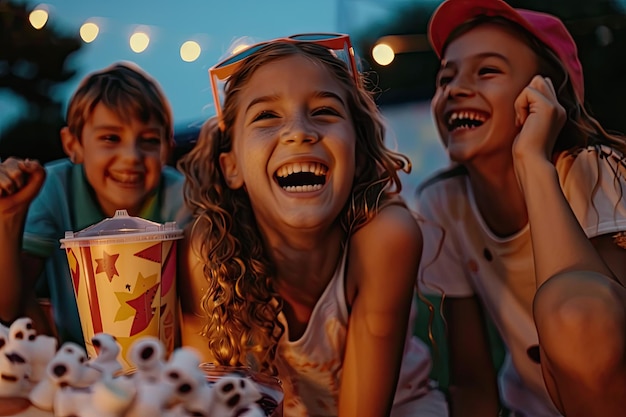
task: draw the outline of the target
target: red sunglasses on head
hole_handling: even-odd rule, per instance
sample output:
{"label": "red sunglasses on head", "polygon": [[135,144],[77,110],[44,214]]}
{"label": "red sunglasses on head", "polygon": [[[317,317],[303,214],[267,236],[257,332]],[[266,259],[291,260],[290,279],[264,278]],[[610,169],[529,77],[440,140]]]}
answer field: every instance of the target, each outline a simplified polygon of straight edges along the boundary
{"label": "red sunglasses on head", "polygon": [[230,76],[240,68],[244,60],[268,44],[279,42],[286,42],[291,43],[306,42],[320,45],[333,50],[346,50],[349,58],[350,70],[353,76],[356,85],[360,85],[359,75],[357,70],[354,50],[349,35],[337,33],[304,33],[276,39],[255,44],[244,49],[221,61],[209,69],[209,73],[216,114],[218,118],[220,129],[224,130],[222,119],[222,111],[219,93],[218,82],[227,80]]}

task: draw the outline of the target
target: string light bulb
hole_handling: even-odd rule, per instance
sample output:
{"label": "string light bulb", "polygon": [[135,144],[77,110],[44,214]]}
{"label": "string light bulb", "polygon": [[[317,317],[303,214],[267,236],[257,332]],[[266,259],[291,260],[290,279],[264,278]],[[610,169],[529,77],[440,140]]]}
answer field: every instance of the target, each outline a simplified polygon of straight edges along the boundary
{"label": "string light bulb", "polygon": [[79,32],[81,37],[85,43],[89,43],[93,42],[97,37],[99,33],[99,26],[92,22],[87,22],[82,25]]}
{"label": "string light bulb", "polygon": [[132,34],[129,40],[129,44],[132,51],[136,53],[140,53],[144,52],[147,48],[150,42],[150,37],[144,32],[139,31]]}
{"label": "string light bulb", "polygon": [[44,27],[48,20],[49,15],[47,10],[39,6],[35,9],[29,14],[29,21],[34,28],[38,30]]}

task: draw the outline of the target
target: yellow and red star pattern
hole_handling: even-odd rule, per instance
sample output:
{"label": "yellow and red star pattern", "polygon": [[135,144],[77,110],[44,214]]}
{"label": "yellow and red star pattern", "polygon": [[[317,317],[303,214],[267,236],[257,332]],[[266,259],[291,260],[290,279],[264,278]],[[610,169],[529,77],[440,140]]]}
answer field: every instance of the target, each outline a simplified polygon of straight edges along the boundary
{"label": "yellow and red star pattern", "polygon": [[115,275],[119,276],[119,273],[116,268],[115,264],[120,255],[116,254],[111,255],[104,251],[103,252],[103,258],[97,259],[96,260],[97,265],[96,270],[96,274],[105,272],[110,283]]}
{"label": "yellow and red star pattern", "polygon": [[114,321],[124,320],[134,316],[129,336],[133,336],[143,331],[148,327],[156,313],[155,309],[152,305],[159,288],[158,275],[156,274],[145,277],[140,273],[132,293],[118,292],[115,293],[120,305]]}

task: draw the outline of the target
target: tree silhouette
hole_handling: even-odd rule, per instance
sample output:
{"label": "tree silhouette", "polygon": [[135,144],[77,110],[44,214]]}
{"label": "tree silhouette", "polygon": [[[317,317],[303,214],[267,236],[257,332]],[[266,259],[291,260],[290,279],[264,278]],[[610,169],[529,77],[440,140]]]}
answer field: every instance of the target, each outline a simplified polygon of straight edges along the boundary
{"label": "tree silhouette", "polygon": [[[586,97],[591,111],[602,124],[609,129],[626,132],[626,120],[623,116],[621,99],[626,92],[626,26],[626,15],[620,5],[610,0],[595,1],[581,0],[512,0],[507,2],[512,6],[551,13],[562,19],[578,45],[580,59],[584,68]],[[417,3],[398,10],[395,20],[371,25],[355,36],[357,48],[373,72],[373,80],[381,89],[379,104],[391,104],[430,99],[434,92],[434,82],[438,64],[436,56],[428,46],[426,36],[427,23],[436,6],[432,3]],[[375,64],[368,52],[380,37],[391,34],[408,36],[414,45],[413,51],[397,55],[394,62],[386,67]]]}
{"label": "tree silhouette", "polygon": [[62,105],[52,97],[52,89],[59,84],[70,80],[77,72],[68,66],[68,58],[82,46],[79,37],[66,36],[47,25],[37,31],[28,20],[32,7],[9,0],[0,0],[0,89],[9,91],[24,101],[27,109],[24,114],[7,127],[0,135],[0,157],[17,156],[37,159],[46,162],[63,156],[59,138],[59,130],[65,122],[62,113]]}

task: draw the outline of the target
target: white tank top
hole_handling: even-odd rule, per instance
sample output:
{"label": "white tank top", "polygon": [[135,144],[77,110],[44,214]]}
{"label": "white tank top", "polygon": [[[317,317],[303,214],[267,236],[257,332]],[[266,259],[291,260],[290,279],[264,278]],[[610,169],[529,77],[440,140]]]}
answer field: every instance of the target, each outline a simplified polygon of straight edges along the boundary
{"label": "white tank top", "polygon": [[[345,282],[346,248],[343,258],[330,282],[315,306],[306,329],[301,338],[295,341],[289,341],[289,332],[283,315],[281,319],[286,329],[279,346],[279,358],[278,368],[285,392],[284,415],[292,417],[307,416],[336,416],[341,374],[349,316],[345,293]],[[420,397],[427,393],[430,389],[428,376],[431,368],[431,357],[427,346],[412,334],[417,309],[414,303],[410,318],[398,385],[393,404],[401,404]]]}

